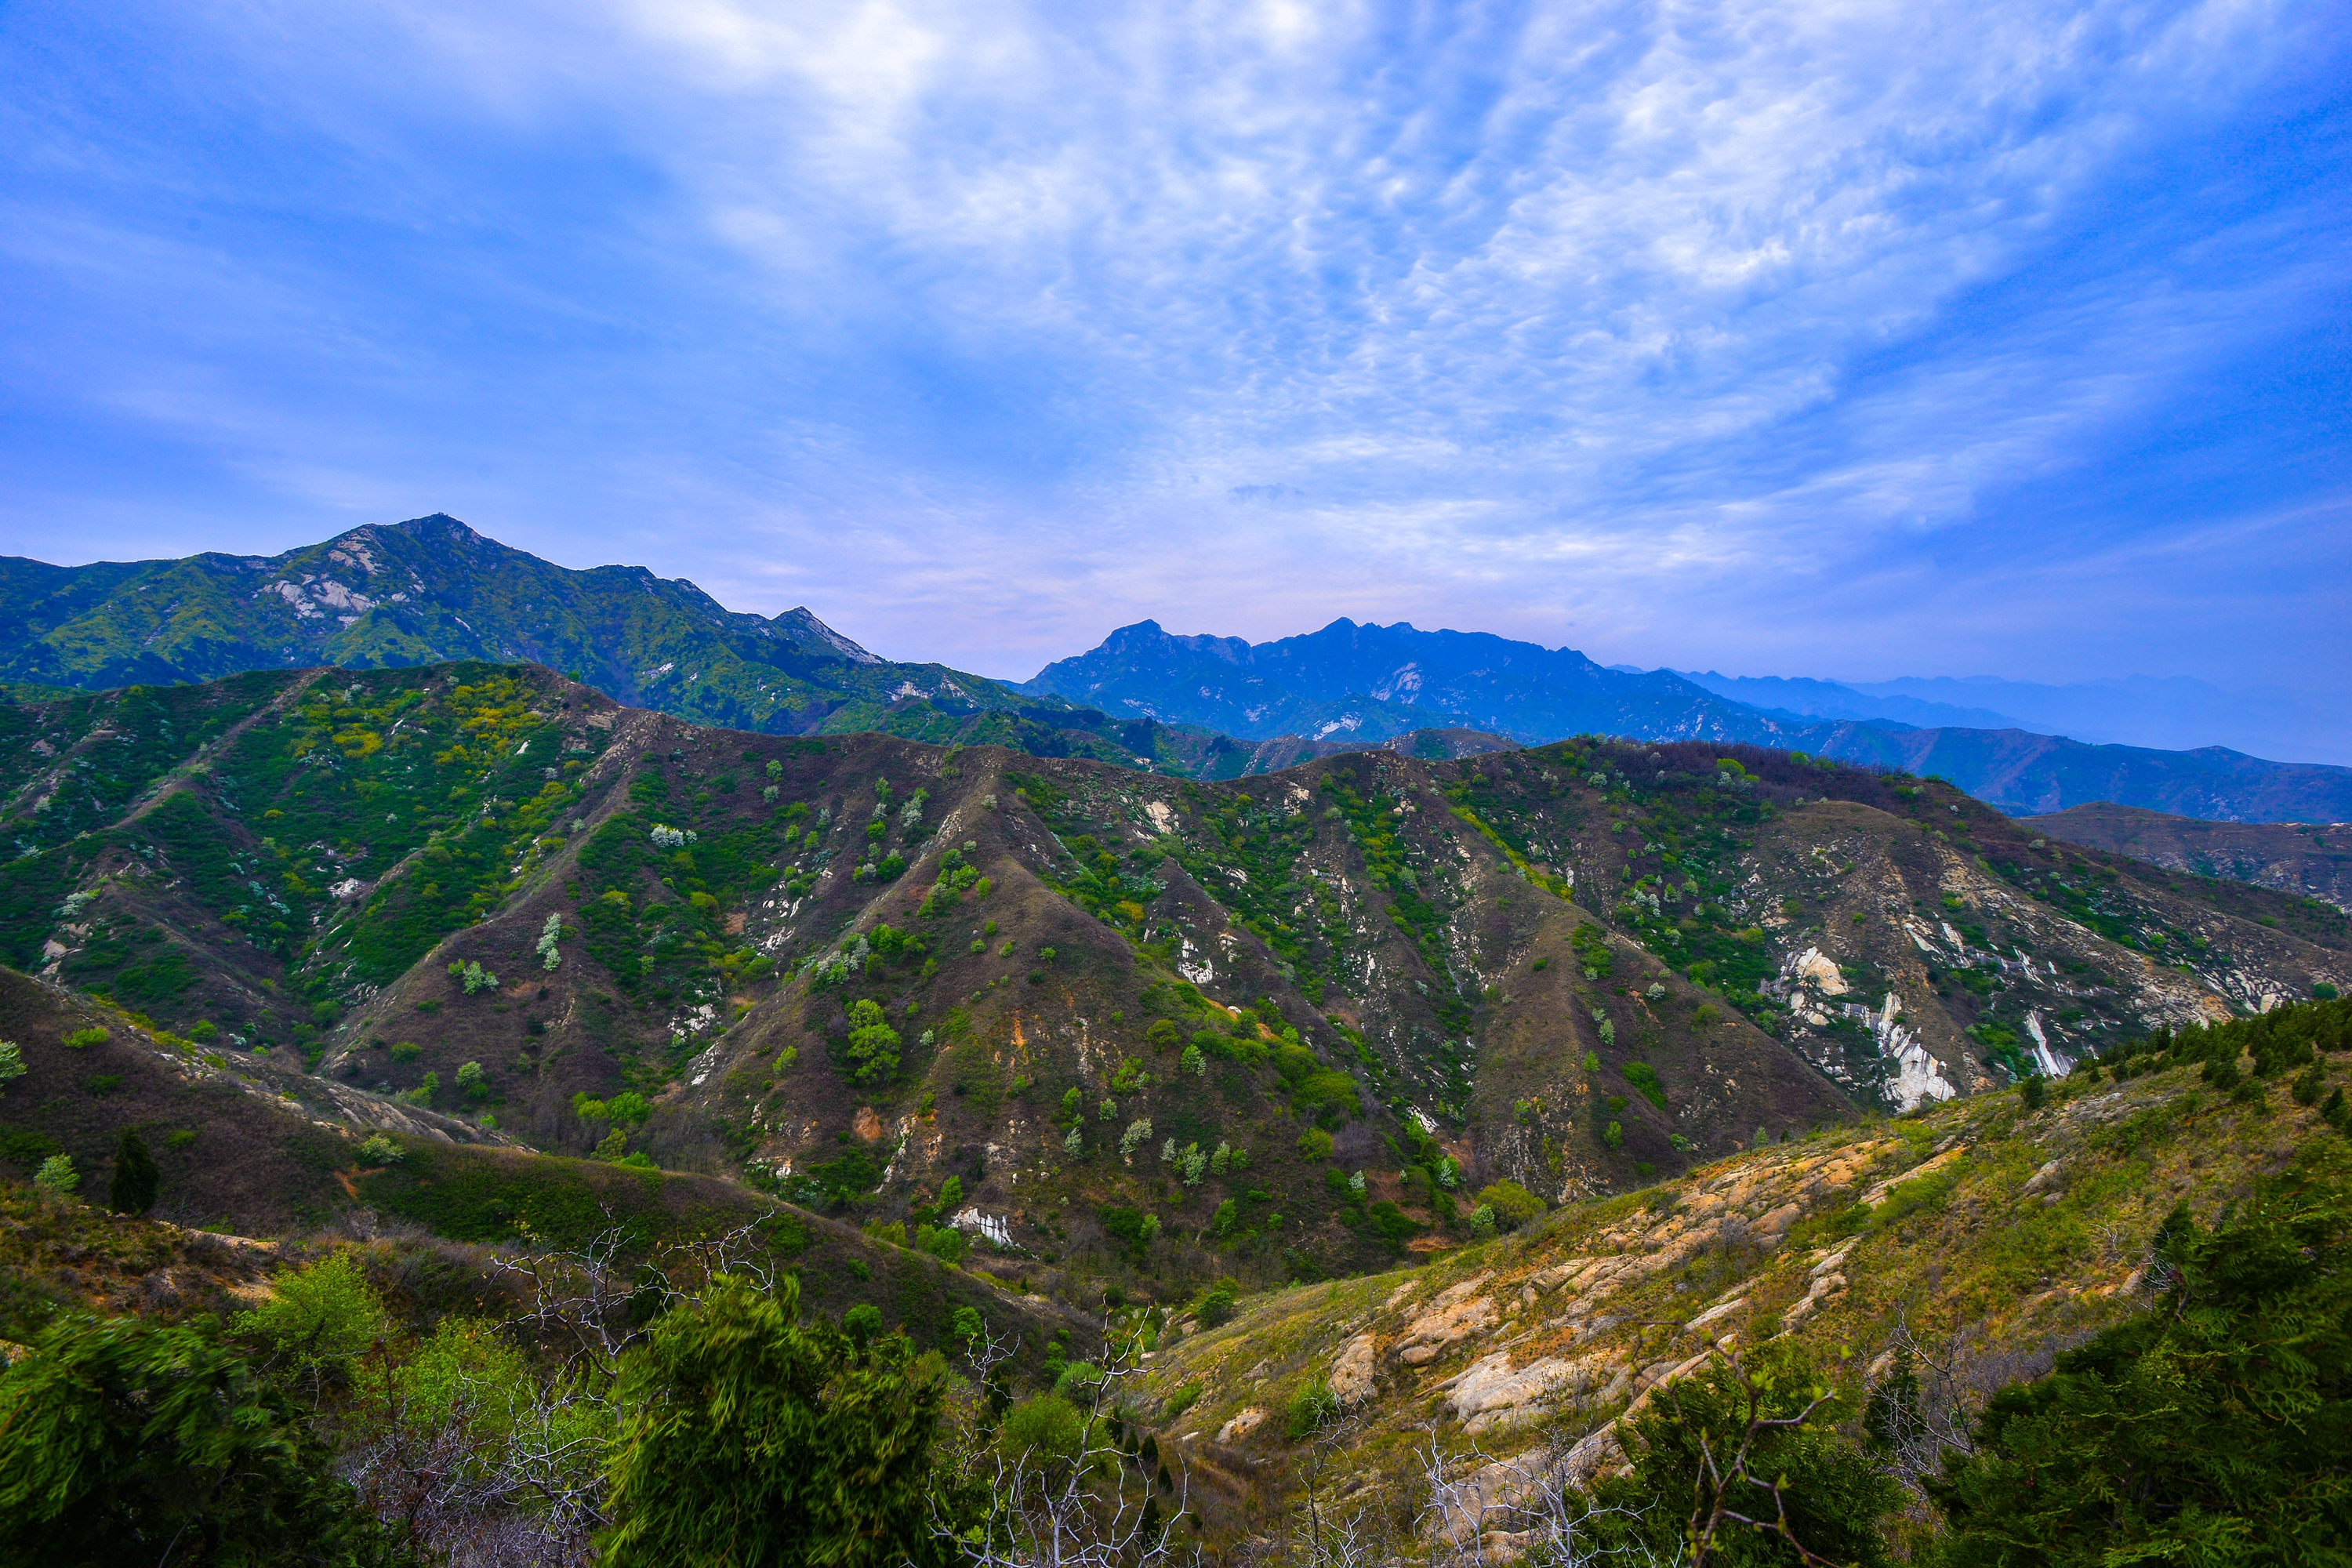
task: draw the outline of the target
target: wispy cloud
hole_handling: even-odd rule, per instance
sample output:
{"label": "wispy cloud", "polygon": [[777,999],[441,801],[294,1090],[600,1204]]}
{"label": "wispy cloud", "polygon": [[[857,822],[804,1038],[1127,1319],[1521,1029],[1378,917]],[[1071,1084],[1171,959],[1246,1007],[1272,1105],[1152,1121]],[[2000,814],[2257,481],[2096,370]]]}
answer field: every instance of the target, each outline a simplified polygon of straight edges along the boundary
{"label": "wispy cloud", "polygon": [[[5,395],[35,417],[5,443],[9,549],[57,556],[53,519],[79,510],[96,549],[289,543],[413,497],[562,560],[637,559],[760,609],[803,600],[875,647],[1017,675],[1144,614],[1185,629],[1277,636],[1340,614],[1482,627],[1648,662],[1855,675],[1944,668],[2052,678],[2174,668],[2305,684],[2352,675],[2326,580],[2347,529],[2345,360],[2326,346],[2352,290],[2347,32],[2325,9],[2263,0],[1881,3],[1051,5],[638,0],[490,6],[406,3],[319,13],[259,5],[88,14],[35,6],[0,47],[9,167],[0,282],[36,304],[9,327]],[[2201,599],[2212,611],[2150,643],[2138,607]]]}

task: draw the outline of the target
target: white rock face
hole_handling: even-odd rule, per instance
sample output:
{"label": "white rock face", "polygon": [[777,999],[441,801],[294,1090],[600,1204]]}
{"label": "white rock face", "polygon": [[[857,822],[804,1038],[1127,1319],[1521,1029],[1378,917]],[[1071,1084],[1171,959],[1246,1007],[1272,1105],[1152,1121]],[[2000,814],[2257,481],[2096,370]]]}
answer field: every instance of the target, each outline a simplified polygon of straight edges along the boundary
{"label": "white rock face", "polygon": [[1812,946],[1794,959],[1791,968],[1794,976],[1827,995],[1843,995],[1851,989],[1843,977],[1839,965]]}
{"label": "white rock face", "polygon": [[1334,1359],[1328,1378],[1328,1387],[1343,1406],[1357,1405],[1370,1396],[1373,1390],[1377,1352],[1376,1337],[1368,1331],[1348,1342]]}
{"label": "white rock face", "polygon": [[1270,1412],[1261,1407],[1249,1407],[1237,1414],[1218,1431],[1216,1440],[1220,1443],[1230,1443],[1244,1439],[1262,1426],[1267,1418]]}
{"label": "white rock face", "polygon": [[975,1207],[966,1207],[949,1222],[954,1227],[976,1232],[998,1247],[1011,1247],[1011,1240],[1008,1220],[1003,1216],[988,1215]]}
{"label": "white rock face", "polygon": [[1490,1328],[1499,1320],[1496,1306],[1490,1298],[1470,1294],[1492,1277],[1484,1273],[1474,1279],[1458,1284],[1439,1295],[1431,1304],[1431,1310],[1410,1324],[1400,1341],[1400,1360],[1408,1365],[1423,1365],[1437,1358],[1446,1348],[1476,1331]]}
{"label": "white rock face", "polygon": [[1475,1363],[1456,1380],[1447,1403],[1468,1436],[1537,1420],[1547,1399],[1576,1398],[1606,1382],[1618,1364],[1611,1355],[1597,1354],[1572,1361],[1546,1356],[1515,1371],[1507,1352],[1497,1352]]}
{"label": "white rock face", "polygon": [[2030,1010],[2024,1022],[2024,1027],[2032,1043],[2037,1068],[2045,1077],[2053,1079],[2066,1076],[2073,1071],[2074,1064],[2073,1058],[2055,1049],[2047,1039],[2039,1009]]}
{"label": "white rock face", "polygon": [[1897,1022],[1901,1001],[1894,992],[1888,992],[1882,1011],[1871,1018],[1871,1029],[1882,1053],[1895,1064],[1896,1072],[1887,1087],[1901,1110],[1910,1111],[1929,1100],[1940,1101],[1954,1098],[1958,1089],[1942,1076],[1941,1065],[1910,1032]]}
{"label": "white rock face", "polygon": [[1844,1292],[1849,1283],[1843,1273],[1824,1273],[1812,1280],[1806,1296],[1790,1306],[1782,1316],[1782,1330],[1786,1332],[1799,1326],[1823,1304]]}

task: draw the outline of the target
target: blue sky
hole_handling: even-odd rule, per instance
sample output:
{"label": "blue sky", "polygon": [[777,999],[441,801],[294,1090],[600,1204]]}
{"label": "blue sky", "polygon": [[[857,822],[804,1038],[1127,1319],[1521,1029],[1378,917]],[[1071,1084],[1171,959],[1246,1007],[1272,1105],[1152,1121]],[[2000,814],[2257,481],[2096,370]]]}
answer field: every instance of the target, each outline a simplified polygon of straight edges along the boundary
{"label": "blue sky", "polygon": [[2140,673],[2337,691],[2352,681],[2352,17],[2343,4],[2157,3],[1062,5],[647,0],[339,5],[31,2],[0,8],[0,552],[64,561],[282,547],[438,509],[567,565],[639,562],[763,612],[802,603],[877,650],[1017,678],[1130,620],[1265,639],[1350,616],[1494,631],[1639,664],[1853,679],[1977,673],[2052,681]]}

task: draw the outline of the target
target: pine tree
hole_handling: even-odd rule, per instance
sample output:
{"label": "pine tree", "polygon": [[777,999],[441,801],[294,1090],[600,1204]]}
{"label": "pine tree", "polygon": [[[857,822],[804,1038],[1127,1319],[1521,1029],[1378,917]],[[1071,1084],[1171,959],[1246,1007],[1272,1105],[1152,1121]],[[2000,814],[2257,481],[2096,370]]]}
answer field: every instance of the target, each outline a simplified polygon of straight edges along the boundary
{"label": "pine tree", "polygon": [[2262,1184],[2250,1205],[2210,1232],[2179,1208],[2159,1231],[2158,1258],[2174,1283],[2155,1309],[2063,1355],[2050,1375],[1996,1394],[1978,1427],[1978,1448],[1927,1488],[1950,1527],[1941,1558],[1953,1568],[2003,1568],[2021,1563],[2072,1568],[2126,1562],[2295,1563],[2345,1561],[2352,1552],[2352,1194],[2293,1173]]}
{"label": "pine tree", "polygon": [[612,1568],[646,1564],[728,1564],[737,1568],[904,1568],[941,1560],[927,1502],[930,1448],[945,1394],[940,1376],[918,1362],[904,1336],[871,1333],[859,1342],[824,1322],[797,1323],[798,1281],[787,1274],[769,1297],[740,1279],[721,1276],[696,1306],[667,1314],[624,1369],[619,1402],[625,1415],[611,1470],[613,1530],[604,1538],[601,1561]]}
{"label": "pine tree", "polygon": [[134,1129],[125,1128],[119,1142],[108,1196],[109,1207],[116,1213],[142,1215],[153,1207],[159,1194],[160,1173],[149,1151]]}

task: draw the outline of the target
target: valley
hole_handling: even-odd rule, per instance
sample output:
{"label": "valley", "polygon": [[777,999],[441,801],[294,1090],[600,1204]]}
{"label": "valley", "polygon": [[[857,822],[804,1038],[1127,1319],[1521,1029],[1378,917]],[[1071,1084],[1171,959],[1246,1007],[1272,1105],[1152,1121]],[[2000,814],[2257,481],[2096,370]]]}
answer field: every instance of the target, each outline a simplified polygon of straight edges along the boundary
{"label": "valley", "polygon": [[[17,969],[101,1000],[205,1082],[277,1097],[322,1124],[646,1163],[750,1184],[811,1207],[931,1224],[954,1177],[967,1226],[1031,1268],[1175,1289],[1226,1271],[1260,1280],[1352,1271],[1455,1234],[1475,1193],[1506,1181],[1554,1204],[1633,1189],[1752,1141],[1984,1093],[2153,1029],[2248,1015],[2352,982],[2352,937],[2336,911],[2249,886],[2189,878],[2034,834],[1947,785],[1754,749],[1587,741],[1439,760],[1364,750],[1223,783],[880,734],[761,737],[630,708],[537,666],[448,665],[377,671],[257,673],[203,686],[137,689],[8,709],[0,760],[16,854],[0,879],[0,939]],[[96,1160],[110,1121],[95,1105],[74,1152]],[[1150,1215],[1160,1249],[1118,1241]]]}
{"label": "valley", "polygon": [[2352,910],[2352,828],[2341,823],[2245,823],[2201,820],[2101,803],[2047,816],[2020,818],[2021,823],[2049,836],[2140,859],[2185,874],[2253,883],[2322,901],[2342,910]]}
{"label": "valley", "polygon": [[[2342,1017],[2352,924],[2326,903],[2067,842],[1937,781],[1754,746],[1578,739],[1524,749],[1432,731],[1217,780],[873,731],[761,735],[625,705],[542,666],[473,661],[362,670],[309,668],[43,699],[0,709],[0,806],[16,851],[0,874],[0,1245],[7,1339],[87,1310],[166,1324],[305,1297],[314,1269],[360,1268],[419,1357],[474,1311],[544,1362],[570,1333],[612,1336],[646,1279],[700,1302],[725,1269],[753,1269],[816,1325],[884,1333],[1002,1400],[1112,1399],[1139,1497],[1213,1555],[1242,1552],[1312,1493],[1394,1558],[1454,1544],[1525,1553],[1527,1504],[1623,1473],[1635,1424],[1725,1350],[1756,1342],[1871,1388],[1914,1341],[1964,1371],[1963,1405],[2144,1302],[2155,1208],[2173,1196],[2205,1207],[2291,1167],[2335,1171]],[[575,1515],[498,1503],[536,1561],[586,1561]],[[2293,1070],[2292,1105],[2274,1108],[2261,1084]],[[616,1409],[607,1359],[587,1409]]]}

